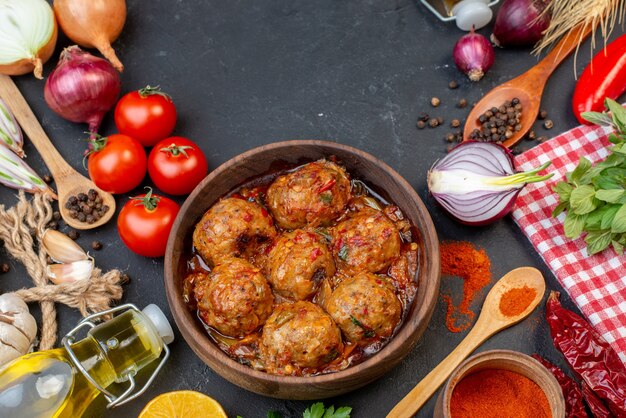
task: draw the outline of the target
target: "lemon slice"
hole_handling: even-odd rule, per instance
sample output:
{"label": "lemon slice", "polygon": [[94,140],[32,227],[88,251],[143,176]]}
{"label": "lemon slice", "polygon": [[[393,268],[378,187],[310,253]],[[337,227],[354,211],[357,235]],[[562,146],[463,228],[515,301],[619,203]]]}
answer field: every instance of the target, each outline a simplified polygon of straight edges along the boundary
{"label": "lemon slice", "polygon": [[156,397],[149,402],[140,413],[138,418],[219,418],[228,418],[221,405],[211,397],[195,391],[184,390],[186,391],[175,391],[162,394]]}

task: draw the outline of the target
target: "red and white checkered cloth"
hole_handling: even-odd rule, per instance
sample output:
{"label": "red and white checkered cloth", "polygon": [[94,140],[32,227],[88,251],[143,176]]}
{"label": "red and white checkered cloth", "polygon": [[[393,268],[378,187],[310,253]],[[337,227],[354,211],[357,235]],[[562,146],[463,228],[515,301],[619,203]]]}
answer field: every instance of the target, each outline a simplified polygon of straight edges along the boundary
{"label": "red and white checkered cloth", "polygon": [[565,216],[564,212],[555,219],[551,215],[558,202],[558,195],[551,190],[553,186],[577,166],[580,156],[584,156],[594,163],[606,157],[610,144],[607,138],[612,129],[603,127],[580,126],[543,143],[516,157],[517,170],[530,170],[548,161],[552,161],[552,165],[546,171],[556,173],[550,180],[542,183],[528,185],[519,195],[512,216],[529,239],[560,282],[587,318],[615,349],[623,360],[626,361],[626,254],[618,257],[611,247],[599,254],[588,256],[583,238],[572,240],[565,237],[563,226]]}

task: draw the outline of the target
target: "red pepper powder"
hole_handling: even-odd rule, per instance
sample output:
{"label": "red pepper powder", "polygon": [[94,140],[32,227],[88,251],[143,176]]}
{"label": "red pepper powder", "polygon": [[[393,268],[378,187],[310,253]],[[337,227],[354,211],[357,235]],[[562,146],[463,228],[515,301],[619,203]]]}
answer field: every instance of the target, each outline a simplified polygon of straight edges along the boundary
{"label": "red pepper powder", "polygon": [[532,380],[518,373],[507,370],[497,369],[484,369],[462,379],[455,387],[450,402],[451,418],[551,418],[551,410],[547,397],[540,387]]}
{"label": "red pepper powder", "polygon": [[536,297],[536,290],[525,285],[524,287],[511,289],[502,294],[499,305],[499,309],[502,314],[507,317],[513,317],[522,313]]}
{"label": "red pepper powder", "polygon": [[466,330],[471,324],[476,314],[469,309],[477,293],[491,282],[490,260],[484,249],[478,249],[469,242],[459,241],[442,242],[440,246],[441,266],[442,274],[457,277],[463,280],[463,298],[460,304],[456,306],[449,295],[444,295],[443,300],[447,303],[446,326],[452,332],[461,332]]}

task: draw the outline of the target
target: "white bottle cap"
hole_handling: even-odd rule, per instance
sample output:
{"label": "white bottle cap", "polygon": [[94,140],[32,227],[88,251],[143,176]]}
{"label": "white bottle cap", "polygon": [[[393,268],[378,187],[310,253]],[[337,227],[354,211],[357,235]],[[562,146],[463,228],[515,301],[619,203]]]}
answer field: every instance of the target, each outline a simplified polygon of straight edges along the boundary
{"label": "white bottle cap", "polygon": [[174,333],[172,328],[169,322],[166,317],[162,311],[157,305],[153,304],[149,304],[141,311],[151,322],[161,338],[165,344],[171,344],[174,340]]}
{"label": "white bottle cap", "polygon": [[461,30],[470,31],[473,26],[476,30],[485,26],[492,20],[493,12],[485,0],[463,0],[455,5],[452,10],[452,14],[455,16],[457,25]]}

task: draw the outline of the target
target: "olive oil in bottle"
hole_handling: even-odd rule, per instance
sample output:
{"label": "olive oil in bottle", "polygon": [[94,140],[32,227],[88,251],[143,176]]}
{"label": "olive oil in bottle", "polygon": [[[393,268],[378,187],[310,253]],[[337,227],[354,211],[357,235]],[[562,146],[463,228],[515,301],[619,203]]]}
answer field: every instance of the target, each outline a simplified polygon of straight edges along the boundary
{"label": "olive oil in bottle", "polygon": [[[154,373],[158,372],[169,354],[166,344],[173,342],[173,332],[166,318],[156,305],[150,305],[141,311],[132,305],[125,305],[86,318],[63,339],[64,347],[25,355],[0,368],[0,417],[80,417],[94,399],[102,392],[106,396],[110,407],[120,405],[140,395],[146,387],[132,393],[135,385],[133,376],[145,366],[162,356],[161,363]],[[125,383],[129,388],[117,397],[106,389],[114,383]],[[95,325],[90,321],[109,312],[125,311],[108,321]],[[84,339],[74,343],[74,333],[84,326],[91,328]],[[152,376],[146,385],[151,384]]]}

